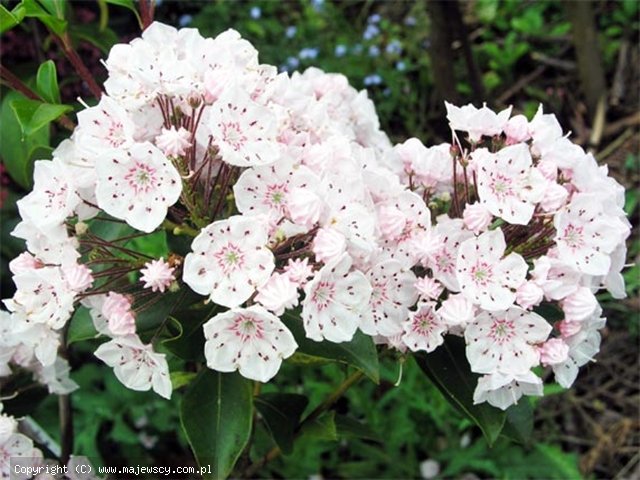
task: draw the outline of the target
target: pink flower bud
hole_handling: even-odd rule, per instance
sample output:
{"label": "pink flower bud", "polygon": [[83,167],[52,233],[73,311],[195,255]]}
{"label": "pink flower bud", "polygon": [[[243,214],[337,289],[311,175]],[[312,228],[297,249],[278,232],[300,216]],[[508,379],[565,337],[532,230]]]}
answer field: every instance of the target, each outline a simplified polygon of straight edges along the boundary
{"label": "pink flower bud", "polygon": [[504,132],[507,137],[507,145],[511,145],[529,140],[531,136],[529,132],[528,121],[524,115],[516,115],[508,120],[504,128]]}
{"label": "pink flower bud", "polygon": [[378,216],[378,221],[382,235],[387,239],[391,240],[400,236],[405,227],[407,219],[404,213],[402,213],[399,209],[392,206],[383,206],[380,210]]}
{"label": "pink flower bud", "polygon": [[178,130],[173,126],[169,129],[162,128],[162,134],[156,137],[156,144],[163,152],[166,156],[179,156],[184,154],[191,145],[190,139],[191,135],[189,131],[182,127],[181,126]]}
{"label": "pink flower bud", "polygon": [[106,297],[101,310],[103,316],[107,319],[109,330],[115,335],[120,335],[135,334],[136,330],[135,323],[135,318],[131,310],[131,301],[126,296],[113,292],[109,292]]}
{"label": "pink flower bud", "polygon": [[428,300],[434,300],[438,298],[444,289],[442,285],[437,281],[428,277],[424,277],[417,280],[414,285],[416,289],[419,293],[422,298]]}
{"label": "pink flower bud", "polygon": [[290,218],[297,224],[310,228],[319,221],[323,206],[323,201],[317,194],[309,189],[301,188],[293,188],[287,197],[287,206]]}
{"label": "pink flower bud", "polygon": [[543,158],[537,163],[536,167],[545,178],[555,183],[557,179],[558,168],[556,162],[547,158]]}
{"label": "pink flower bud", "polygon": [[284,269],[290,280],[300,288],[306,284],[309,277],[313,276],[313,268],[308,263],[308,257],[303,259],[290,259]]}
{"label": "pink flower bud", "polygon": [[255,300],[266,308],[278,316],[283,314],[286,309],[295,307],[298,303],[298,296],[297,285],[291,281],[286,274],[274,273],[267,282],[267,283],[258,289],[258,295],[256,295]]}
{"label": "pink flower bud", "polygon": [[550,339],[539,347],[540,359],[541,363],[546,366],[549,365],[557,365],[567,360],[569,353],[569,346],[561,339],[553,338]]}
{"label": "pink flower bud", "polygon": [[550,183],[546,189],[543,197],[539,204],[545,212],[552,212],[561,208],[566,202],[569,194],[566,188],[556,183]]}
{"label": "pink flower bud", "polygon": [[532,281],[529,281],[522,284],[516,291],[516,303],[525,309],[529,309],[540,304],[544,295],[542,288]]}
{"label": "pink flower bud", "polygon": [[463,325],[474,320],[475,315],[475,309],[473,303],[466,299],[463,294],[455,294],[448,297],[437,311],[441,318],[450,326]]}
{"label": "pink flower bud", "polygon": [[346,249],[346,238],[337,230],[329,228],[325,228],[318,230],[313,243],[313,251],[317,260],[327,263],[339,257]]}
{"label": "pink flower bud", "polygon": [[561,305],[564,312],[566,320],[571,321],[580,321],[585,319],[591,315],[597,307],[598,303],[596,298],[589,288],[585,287],[580,287],[573,293],[562,300]]}
{"label": "pink flower bud", "polygon": [[562,338],[567,338],[572,336],[576,334],[581,330],[582,326],[581,322],[563,320],[555,324],[556,329],[561,333]]}
{"label": "pink flower bud", "polygon": [[66,281],[70,289],[78,292],[82,292],[89,288],[92,285],[93,281],[92,271],[84,265],[79,265],[77,264],[70,267],[63,268],[63,273]]}
{"label": "pink flower bud", "polygon": [[475,202],[477,203],[467,205],[464,210],[463,215],[463,221],[465,226],[476,234],[478,234],[486,230],[491,223],[493,217],[487,208],[483,204]]}
{"label": "pink flower bud", "polygon": [[41,262],[28,252],[25,251],[15,258],[9,263],[9,268],[11,272],[15,275],[31,270],[39,268],[43,266],[42,262]]}

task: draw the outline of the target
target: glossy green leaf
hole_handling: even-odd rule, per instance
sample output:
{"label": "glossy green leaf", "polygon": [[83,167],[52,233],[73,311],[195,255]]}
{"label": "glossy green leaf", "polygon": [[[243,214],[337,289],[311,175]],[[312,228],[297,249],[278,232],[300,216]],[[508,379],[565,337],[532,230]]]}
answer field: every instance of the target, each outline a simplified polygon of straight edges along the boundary
{"label": "glossy green leaf", "polygon": [[338,433],[335,420],[335,411],[329,411],[318,418],[305,424],[301,430],[301,434],[310,439],[320,440],[337,441],[338,439]]}
{"label": "glossy green leaf", "polygon": [[337,433],[340,438],[351,438],[369,440],[382,443],[383,441],[380,435],[370,428],[367,424],[345,415],[335,415],[335,422]]}
{"label": "glossy green leaf", "polygon": [[[174,311],[172,317],[181,324],[182,334],[178,337],[164,341],[163,346],[175,355],[185,360],[192,361],[204,361],[204,348],[205,340],[202,326],[207,321],[214,316],[220,307],[212,304],[202,308],[195,309],[193,308]],[[171,324],[167,327],[174,328]]]}
{"label": "glossy green leaf", "polygon": [[0,156],[11,178],[23,188],[28,189],[32,182],[33,164],[35,149],[39,147],[48,147],[50,135],[49,128],[45,126],[29,135],[24,135],[19,123],[15,112],[11,106],[13,101],[26,99],[22,95],[16,92],[7,92],[0,108]]}
{"label": "glossy green leaf", "polygon": [[67,334],[67,345],[77,342],[95,338],[98,333],[93,322],[88,309],[84,306],[80,306],[75,311],[69,323]]}
{"label": "glossy green leaf", "polygon": [[371,337],[358,331],[350,342],[336,343],[327,341],[317,342],[307,338],[300,317],[291,312],[286,312],[282,319],[294,336],[299,346],[297,353],[301,354],[306,356],[307,361],[314,357],[321,359],[345,363],[356,367],[376,383],[379,383],[379,364],[376,347]]}
{"label": "glossy green leaf", "polygon": [[60,104],[60,95],[55,64],[52,60],[48,60],[41,64],[38,70],[36,80],[36,88],[41,97],[49,103],[54,104]]}
{"label": "glossy green leaf", "polygon": [[71,106],[67,105],[44,103],[39,101],[28,99],[16,99],[11,102],[11,107],[15,113],[18,122],[22,130],[24,136],[28,136],[42,128],[46,127],[51,122],[55,120],[68,111],[72,110]]}
{"label": "glossy green leaf", "polygon": [[25,17],[36,18],[46,25],[52,32],[59,36],[63,35],[67,28],[67,22],[61,18],[59,18],[55,15],[50,13],[46,10],[35,0],[22,0],[22,4],[24,7]]}
{"label": "glossy green leaf", "polygon": [[203,478],[226,478],[231,472],[237,460],[247,444],[251,434],[253,412],[251,382],[236,373],[222,373],[204,369],[186,391],[180,407],[180,417],[182,426],[195,457],[200,467],[208,469]]}
{"label": "glossy green leaf", "polygon": [[76,42],[80,40],[89,42],[100,49],[104,54],[108,53],[112,46],[119,42],[119,39],[116,33],[112,30],[108,28],[101,30],[94,25],[74,25],[72,30],[70,30],[69,34],[72,40],[76,41]]}
{"label": "glossy green leaf", "polygon": [[67,6],[67,0],[37,0],[45,9],[49,13],[57,18],[64,19],[65,15],[65,11]]}
{"label": "glossy green leaf", "polygon": [[135,15],[139,23],[141,24],[141,19],[138,11],[134,4],[133,0],[104,0],[107,2],[106,3],[118,6],[124,7],[132,11]]}
{"label": "glossy green leaf", "polygon": [[506,420],[502,434],[514,440],[527,446],[531,444],[533,429],[533,410],[531,402],[528,397],[522,397],[517,404],[513,405],[506,410]]}
{"label": "glossy green leaf", "polygon": [[569,479],[580,479],[584,478],[578,468],[576,456],[574,453],[570,455],[562,451],[558,446],[541,443],[536,443],[534,448],[544,459],[545,463],[553,467],[554,470],[558,472],[558,478]]}
{"label": "glossy green leaf", "polygon": [[301,416],[308,404],[308,398],[302,395],[285,393],[266,393],[254,398],[254,404],[256,408],[261,415],[268,430],[276,444],[278,445],[284,454],[290,454],[293,450],[293,443],[296,430],[300,422]]}
{"label": "glossy green leaf", "polygon": [[465,353],[465,342],[461,337],[447,336],[443,345],[428,354],[421,352],[414,355],[418,365],[449,401],[458,408],[480,427],[488,443],[492,445],[501,433],[506,417],[506,413],[485,403],[474,405],[473,400],[473,395],[479,376],[471,371]]}
{"label": "glossy green leaf", "polygon": [[0,34],[8,30],[21,23],[25,15],[25,10],[22,4],[19,4],[10,11],[4,6],[5,5],[0,4]]}
{"label": "glossy green leaf", "polygon": [[198,375],[194,372],[175,371],[170,373],[170,378],[173,390],[176,390],[185,386],[191,383]]}

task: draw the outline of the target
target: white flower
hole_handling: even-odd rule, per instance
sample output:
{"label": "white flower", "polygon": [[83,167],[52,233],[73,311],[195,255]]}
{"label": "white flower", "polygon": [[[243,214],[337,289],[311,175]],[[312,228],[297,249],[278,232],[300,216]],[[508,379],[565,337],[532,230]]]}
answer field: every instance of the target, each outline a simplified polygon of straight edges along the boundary
{"label": "white flower", "polygon": [[388,260],[375,264],[366,275],[372,287],[372,291],[369,306],[361,315],[360,330],[371,336],[378,335],[391,337],[402,333],[402,324],[409,314],[408,308],[416,302],[418,295],[414,286],[416,278],[412,271],[404,268],[398,261]]}
{"label": "white flower", "polygon": [[346,239],[344,235],[334,228],[320,228],[317,232],[314,238],[313,245],[313,250],[316,260],[326,263],[328,263],[340,258],[345,251],[346,247]]}
{"label": "white flower", "polygon": [[528,267],[524,259],[516,253],[512,253],[502,259],[506,248],[504,236],[501,229],[497,229],[483,233],[479,237],[466,240],[460,245],[456,266],[457,278],[463,294],[470,300],[487,310],[504,310],[513,304],[516,297],[515,290],[524,282]]}
{"label": "white flower", "polygon": [[152,389],[164,398],[170,399],[172,390],[168,367],[164,354],[154,352],[151,345],[144,345],[136,334],[117,337],[99,346],[94,355],[114,369],[115,374],[119,381],[129,389],[140,391],[145,391]]}
{"label": "white flower", "polygon": [[556,381],[565,388],[570,388],[577,377],[579,368],[584,365],[593,360],[595,355],[599,352],[601,340],[599,330],[603,328],[606,322],[606,318],[601,318],[602,309],[598,307],[594,313],[587,319],[577,324],[582,328],[574,334],[563,339],[569,348],[568,358],[563,362],[552,365]]}
{"label": "white flower", "polygon": [[216,315],[204,324],[204,333],[206,341],[204,349],[208,367],[221,372],[230,372],[238,370],[244,377],[263,382],[269,381],[278,371],[283,359],[287,358],[295,352],[297,345],[291,333],[278,318],[261,307],[256,305],[247,308],[234,309]]}
{"label": "white flower", "polygon": [[239,87],[231,88],[218,99],[209,112],[209,116],[204,123],[212,139],[212,143],[218,147],[223,161],[232,165],[244,167],[267,165],[277,160],[279,153],[276,137],[278,125],[276,116],[268,109],[251,100]]}
{"label": "white flower", "polygon": [[97,174],[96,197],[99,207],[112,216],[124,220],[133,227],[144,232],[151,232],[163,222],[166,216],[168,207],[174,204],[179,198],[182,188],[181,178],[178,172],[159,149],[150,143],[136,143],[127,151],[116,150],[96,163]]}
{"label": "white flower", "polygon": [[460,245],[463,241],[474,236],[472,232],[464,228],[463,219],[452,219],[445,215],[437,217],[437,223],[432,232],[440,239],[440,244],[431,254],[424,263],[433,271],[433,277],[438,280],[449,290],[453,292],[459,292],[460,288],[456,273],[456,261]]}
{"label": "white flower", "polygon": [[493,136],[501,134],[505,127],[511,113],[512,107],[506,109],[497,114],[488,108],[484,103],[482,108],[478,109],[471,104],[466,105],[462,107],[457,107],[447,102],[445,102],[449,123],[452,130],[457,130],[469,132],[470,141],[477,142],[483,136]]}
{"label": "white flower", "polygon": [[505,374],[521,374],[539,364],[539,356],[535,345],[546,341],[552,328],[543,318],[536,314],[517,307],[513,307],[506,311],[494,312],[482,312],[465,329],[466,353],[473,372],[490,374],[498,371]]}
{"label": "white flower", "polygon": [[258,288],[267,282],[275,266],[273,254],[266,246],[268,239],[268,226],[264,218],[238,215],[211,224],[202,230],[192,243],[192,252],[187,255],[184,262],[183,279],[194,291],[202,295],[208,295],[213,302],[230,308],[238,306],[248,299]]}
{"label": "white flower", "polygon": [[531,371],[518,374],[506,374],[498,372],[488,375],[483,376],[479,380],[473,396],[474,404],[487,402],[493,406],[505,410],[510,406],[517,403],[520,398],[524,395],[533,396],[543,396],[543,390],[542,380]]}
{"label": "white flower", "polygon": [[472,161],[477,174],[478,195],[482,204],[494,215],[510,223],[525,225],[531,220],[535,207],[534,203],[541,201],[547,183],[540,172],[532,168],[532,158],[527,144],[517,144],[506,147],[494,154],[485,149],[478,149],[472,155]]}
{"label": "white flower", "polygon": [[254,300],[259,303],[267,309],[279,316],[283,314],[286,309],[290,309],[294,307],[298,304],[298,297],[297,284],[291,281],[287,274],[273,273],[268,282],[258,289],[258,293]]}
{"label": "white flower", "polygon": [[17,202],[21,218],[30,222],[46,236],[53,229],[63,224],[66,218],[71,215],[80,201],[73,184],[73,180],[69,172],[61,162],[41,160],[34,163],[34,188],[32,192]]}
{"label": "white flower", "polygon": [[603,206],[596,195],[588,194],[575,194],[569,205],[555,216],[554,223],[557,233],[555,239],[559,255],[567,264],[572,265],[581,272],[592,275],[607,275],[611,264],[610,255],[618,245],[622,243],[629,233],[629,227],[623,223],[620,218],[606,214],[603,210]]}
{"label": "white flower", "polygon": [[360,315],[368,306],[372,288],[364,274],[359,271],[350,271],[351,260],[347,254],[343,254],[339,259],[324,266],[305,287],[305,299],[302,304],[302,316],[307,337],[317,341],[325,339],[337,343],[350,341],[358,328]]}
{"label": "white flower", "polygon": [[449,328],[435,310],[433,302],[420,304],[415,312],[410,312],[409,318],[404,324],[404,333],[402,337],[402,343],[407,346],[410,350],[415,351],[423,350],[427,352],[431,352],[444,342],[443,336]]}
{"label": "white flower", "polygon": [[463,294],[450,294],[448,298],[443,302],[437,312],[440,317],[444,320],[446,324],[452,327],[457,326],[466,327],[466,325],[474,320],[476,308],[473,303],[466,299]]}

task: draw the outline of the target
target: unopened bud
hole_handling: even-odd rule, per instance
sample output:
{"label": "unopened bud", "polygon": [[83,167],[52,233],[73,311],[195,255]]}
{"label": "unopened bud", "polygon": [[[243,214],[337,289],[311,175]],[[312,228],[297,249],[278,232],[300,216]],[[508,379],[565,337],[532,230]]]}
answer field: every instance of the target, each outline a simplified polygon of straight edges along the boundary
{"label": "unopened bud", "polygon": [[76,236],[81,236],[85,234],[88,230],[89,227],[87,223],[80,221],[75,224],[75,230]]}

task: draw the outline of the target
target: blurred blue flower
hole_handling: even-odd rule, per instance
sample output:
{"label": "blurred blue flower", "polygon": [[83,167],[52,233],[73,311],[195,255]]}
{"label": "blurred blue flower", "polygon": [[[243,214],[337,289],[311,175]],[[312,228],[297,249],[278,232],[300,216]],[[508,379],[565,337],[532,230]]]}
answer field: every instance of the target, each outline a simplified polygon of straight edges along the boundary
{"label": "blurred blue flower", "polygon": [[382,83],[382,78],[380,75],[376,74],[372,74],[367,76],[363,79],[363,82],[365,86],[369,86],[378,85]]}
{"label": "blurred blue flower", "polygon": [[402,51],[402,46],[400,41],[396,39],[393,39],[386,47],[386,52],[389,54],[400,54]]}
{"label": "blurred blue flower", "polygon": [[385,88],[382,93],[383,93],[384,96],[390,96],[391,92],[392,93],[390,88]]}
{"label": "blurred blue flower", "polygon": [[261,16],[261,8],[257,6],[253,6],[250,10],[250,14],[251,18],[255,19],[259,19]]}
{"label": "blurred blue flower", "polygon": [[372,14],[372,15],[368,17],[367,22],[370,24],[380,23],[381,17],[379,14]]}
{"label": "blurred blue flower", "polygon": [[416,18],[412,16],[409,16],[405,18],[404,23],[405,25],[410,26],[414,26],[418,23],[417,22]]}
{"label": "blurred blue flower", "polygon": [[297,27],[292,25],[293,26],[288,26],[285,31],[285,36],[288,38],[293,38],[297,32]]}
{"label": "blurred blue flower", "polygon": [[368,55],[371,57],[375,57],[379,56],[380,52],[379,46],[373,45],[369,47],[368,51]]}
{"label": "blurred blue flower", "polygon": [[363,46],[360,44],[355,44],[352,49],[352,52],[357,55],[361,54],[363,50]]}
{"label": "blurred blue flower", "polygon": [[324,0],[311,0],[311,4],[313,8],[317,11],[319,11],[322,9],[324,2]]}
{"label": "blurred blue flower", "polygon": [[294,69],[298,67],[300,63],[299,59],[293,56],[289,56],[286,61],[288,66]]}
{"label": "blurred blue flower", "polygon": [[380,33],[380,29],[375,25],[369,24],[371,25],[368,25],[363,34],[363,39],[366,40],[370,40],[376,36]]}
{"label": "blurred blue flower", "polygon": [[403,61],[398,61],[395,66],[396,70],[401,71],[405,71],[406,69],[406,63]]}
{"label": "blurred blue flower", "polygon": [[303,48],[299,53],[298,55],[299,59],[303,60],[304,59],[313,59],[317,58],[319,52],[319,48]]}
{"label": "blurred blue flower", "polygon": [[185,27],[189,25],[192,21],[193,20],[193,16],[189,14],[184,14],[179,17],[178,22],[179,26],[181,27]]}
{"label": "blurred blue flower", "polygon": [[344,56],[347,52],[347,46],[343,45],[344,44],[340,44],[336,46],[335,49],[334,53],[336,57],[340,57]]}

